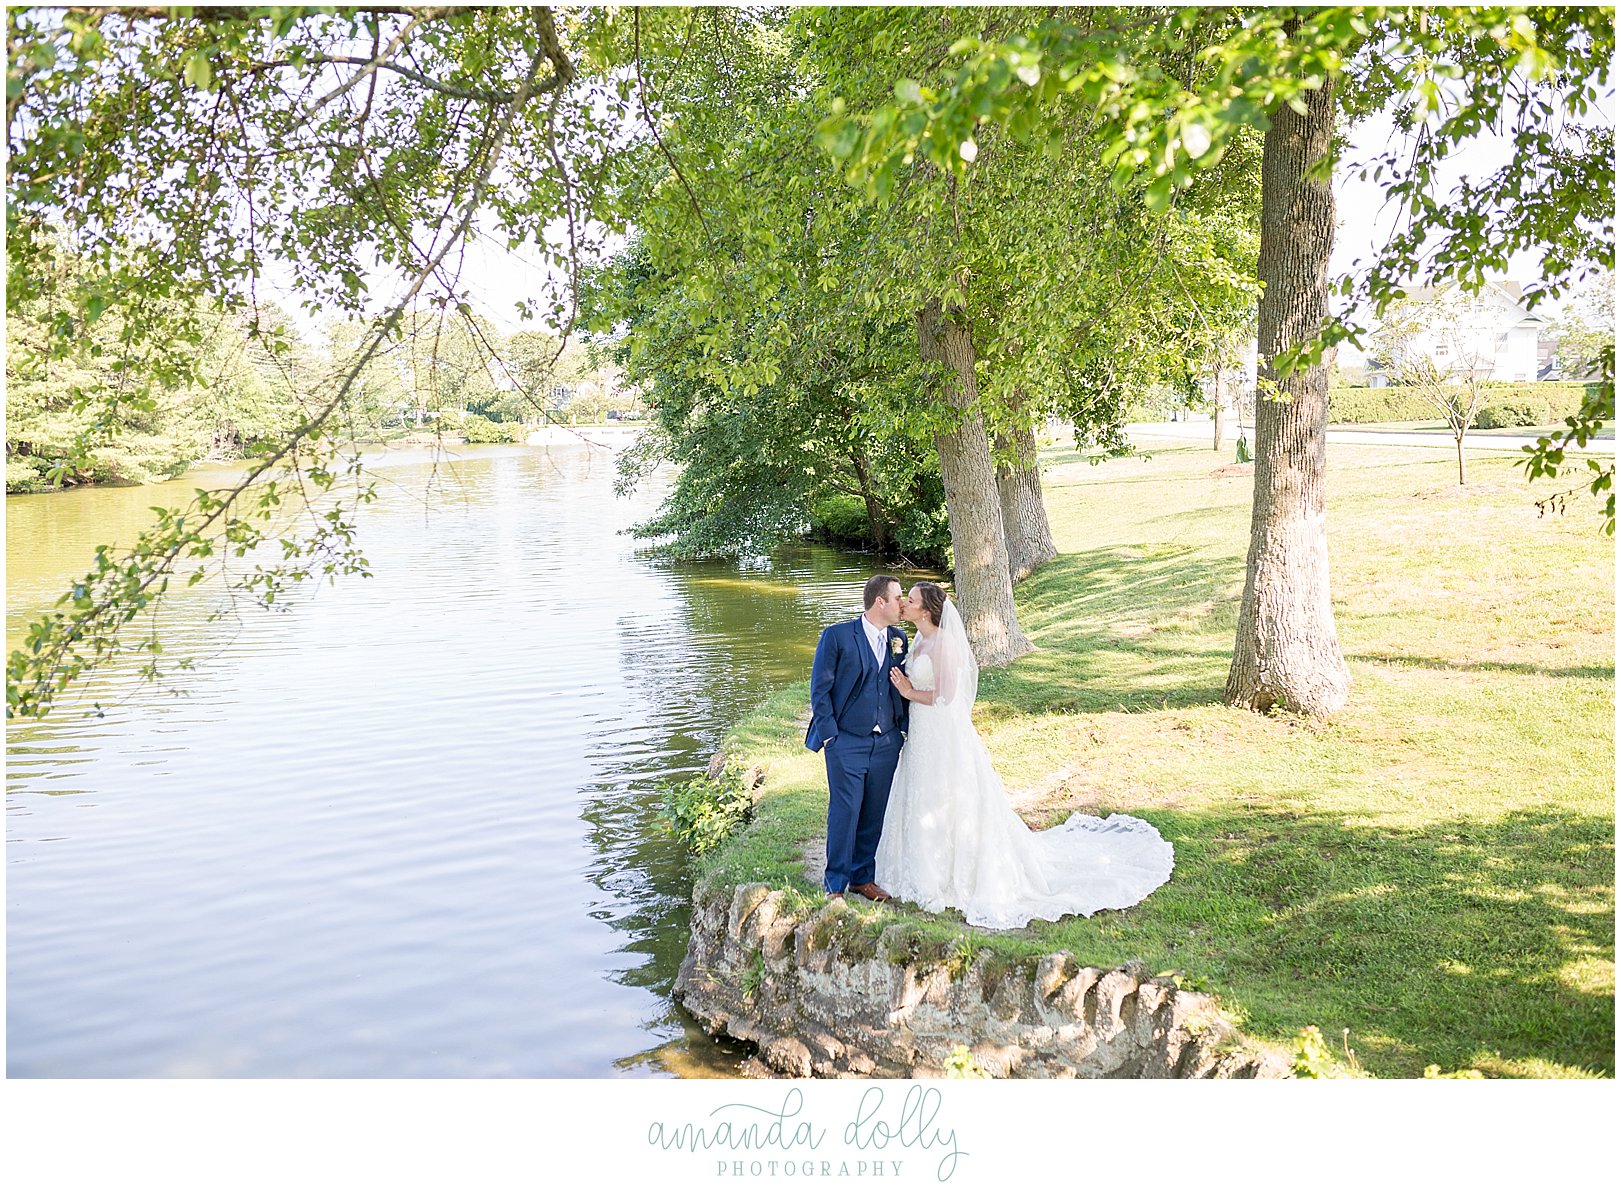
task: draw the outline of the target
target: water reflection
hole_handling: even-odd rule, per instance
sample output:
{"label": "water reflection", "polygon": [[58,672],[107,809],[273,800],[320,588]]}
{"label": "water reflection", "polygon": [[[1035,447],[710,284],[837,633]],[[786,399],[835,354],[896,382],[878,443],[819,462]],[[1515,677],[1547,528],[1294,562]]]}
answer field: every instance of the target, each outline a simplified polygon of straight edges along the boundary
{"label": "water reflection", "polygon": [[647,562],[665,577],[659,605],[622,612],[619,627],[628,697],[635,697],[661,746],[648,751],[610,730],[598,734],[592,756],[604,772],[582,815],[593,825],[593,842],[602,859],[591,877],[624,910],[611,923],[629,936],[621,952],[644,955],[645,961],[622,972],[620,982],[652,989],[667,1008],[648,1028],[678,1041],[619,1062],[622,1068],[645,1064],[696,1076],[734,1070],[743,1053],[737,1047],[716,1045],[669,997],[685,949],[690,886],[684,858],[659,828],[657,783],[671,774],[701,771],[721,746],[728,727],[759,704],[763,693],[807,677],[817,635],[826,622],[859,611],[859,589],[868,572],[857,561],[823,549],[784,550],[771,564],[742,574],[733,566]]}
{"label": "water reflection", "polygon": [[[198,587],[165,612],[171,650],[204,658],[181,698],[113,673],[96,690],[105,718],[64,714],[8,733],[8,1059],[11,1076],[714,1076],[734,1072],[740,1053],[713,1045],[669,999],[685,945],[690,880],[683,853],[657,826],[657,783],[702,770],[730,724],[774,689],[804,678],[819,626],[858,609],[862,563],[821,550],[794,550],[761,569],[669,564],[641,556],[618,530],[651,512],[659,491],[616,502],[607,456],[577,448],[474,450],[456,464],[414,455],[385,460],[383,499],[365,513],[361,536],[378,576],[302,593],[295,613],[211,623],[212,600]],[[186,497],[197,478],[173,485],[7,499],[8,637],[82,569],[95,544],[139,531],[151,503]]]}

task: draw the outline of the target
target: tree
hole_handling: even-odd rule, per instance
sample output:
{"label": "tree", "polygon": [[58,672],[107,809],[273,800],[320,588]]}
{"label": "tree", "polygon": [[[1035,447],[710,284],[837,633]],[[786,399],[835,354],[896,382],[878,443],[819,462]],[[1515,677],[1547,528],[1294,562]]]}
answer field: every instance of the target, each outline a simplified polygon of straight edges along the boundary
{"label": "tree", "polygon": [[[1328,367],[1321,359],[1283,375],[1276,360],[1319,334],[1328,316],[1328,269],[1334,234],[1334,203],[1329,179],[1322,169],[1334,132],[1335,101],[1332,81],[1304,95],[1304,113],[1285,103],[1271,114],[1264,147],[1262,226],[1257,269],[1263,289],[1258,310],[1259,379],[1273,397],[1257,404],[1251,538],[1234,653],[1225,692],[1227,702],[1265,711],[1275,704],[1309,714],[1330,714],[1348,698],[1350,675],[1337,639],[1330,599],[1326,519],[1326,429],[1328,417]],[[1298,27],[1284,24],[1286,36]]]}
{"label": "tree", "polygon": [[1466,484],[1464,446],[1466,435],[1489,392],[1486,386],[1495,366],[1494,344],[1482,341],[1483,334],[1498,338],[1491,330],[1493,315],[1488,304],[1450,289],[1419,302],[1407,301],[1394,306],[1368,341],[1375,352],[1392,366],[1399,382],[1412,388],[1446,420],[1455,440],[1459,485]]}
{"label": "tree", "polygon": [[[996,634],[1015,624],[1009,586],[1056,552],[1038,498],[1033,428],[1051,412],[1071,416],[1089,436],[1116,438],[1129,382],[1182,367],[1186,348],[1171,328],[1217,277],[1205,271],[1189,284],[1183,239],[1209,245],[1196,220],[1147,211],[1140,200],[1109,191],[1097,126],[1080,104],[1050,144],[1034,144],[1016,129],[954,140],[950,165],[898,156],[854,176],[899,230],[894,242],[877,245],[887,263],[870,289],[872,303],[915,311],[921,355],[937,368],[930,419],[945,479],[960,581],[967,556],[977,560],[963,603],[970,613],[977,597],[1003,607],[980,628],[966,615],[977,653],[997,664],[1023,648],[1011,633],[1005,647]],[[930,14],[928,34],[895,14],[843,9],[818,20],[824,54],[860,54],[859,65],[827,72],[833,114],[822,124],[823,142],[841,162],[885,128],[886,106],[868,118],[846,117],[889,92],[924,103],[937,92],[939,64],[949,58],[951,35],[983,36],[1038,15],[1032,12],[954,10],[950,20]],[[1243,205],[1247,196],[1223,189],[1233,179],[1217,170],[1204,180],[1213,205]],[[993,509],[980,489],[986,475],[980,443],[983,432],[1001,471]],[[904,76],[873,83],[873,66],[887,57]]]}
{"label": "tree", "polygon": [[655,431],[619,458],[623,484],[635,484],[664,460],[681,467],[659,514],[636,531],[669,551],[698,557],[761,553],[813,525],[847,538],[858,532],[878,552],[944,562],[947,545],[934,520],[941,498],[936,461],[900,411],[921,382],[909,325],[861,307],[860,292],[828,275],[827,260],[861,245],[866,217],[817,153],[813,141],[817,110],[801,97],[810,85],[803,56],[793,51],[781,20],[718,9],[698,17],[693,42],[705,51],[643,56],[637,68],[660,139],[632,151],[625,181],[637,197],[638,227],[631,241],[587,288],[585,308],[594,343],[606,346],[628,381],[644,391]]}
{"label": "tree", "polygon": [[[944,273],[937,194],[918,190],[912,219],[900,228],[846,188],[814,143],[819,107],[805,96],[826,78],[871,72],[854,39],[822,38],[821,17],[784,26],[739,15],[728,55],[718,61],[695,57],[640,62],[659,94],[657,152],[644,152],[639,243],[646,265],[627,263],[640,309],[624,321],[626,370],[643,378],[652,369],[684,369],[686,377],[662,376],[652,398],[668,446],[689,464],[676,493],[687,513],[649,526],[686,532],[730,524],[756,541],[761,530],[786,531],[792,506],[812,502],[820,488],[839,483],[860,493],[876,543],[886,545],[897,511],[883,496],[927,491],[877,461],[896,456],[890,443],[933,445],[921,454],[929,466],[938,458],[952,531],[952,558],[963,615],[986,663],[1003,663],[1029,646],[1017,629],[995,471],[980,410],[947,398],[940,368],[927,366],[915,319]],[[753,450],[723,467],[697,435],[748,422],[759,437]],[[750,515],[717,516],[723,502],[713,489],[697,500],[700,478],[690,464],[707,458],[701,481],[719,480],[733,488]],[[979,422],[978,432],[954,433],[960,422]],[[761,499],[761,488],[775,488],[781,498]],[[751,118],[770,106],[770,119]]]}
{"label": "tree", "polygon": [[1035,429],[1021,417],[1022,401],[1010,407],[1015,425],[1009,431],[995,435],[993,456],[996,461],[996,484],[1000,502],[1010,581],[1016,585],[1058,554],[1043,500]]}
{"label": "tree", "polygon": [[[48,297],[16,304],[7,322],[7,491],[43,491],[85,483],[154,481],[176,477],[202,458],[236,458],[289,429],[296,418],[296,404],[284,371],[294,360],[270,358],[258,345],[258,322],[274,323],[280,313],[270,308],[251,316],[233,313],[206,302],[196,313],[201,333],[185,354],[192,377],[141,400],[122,401],[112,422],[75,399],[75,394],[99,389],[117,393],[140,381],[119,364],[119,343],[124,327],[120,311],[110,310],[77,339],[72,355],[52,359],[56,324]],[[65,259],[60,265],[69,275],[83,266]]]}
{"label": "tree", "polygon": [[1245,391],[1247,349],[1255,344],[1253,334],[1246,329],[1221,331],[1207,348],[1203,361],[1205,368],[1211,375],[1211,393],[1210,406],[1213,429],[1213,450],[1220,451],[1226,438],[1226,415],[1229,410],[1237,413],[1241,424],[1246,412],[1253,402]]}
{"label": "tree", "polygon": [[916,315],[920,357],[950,370],[935,381],[945,405],[956,414],[950,428],[940,428],[935,434],[952,533],[954,570],[965,627],[976,657],[984,666],[1004,665],[1033,648],[1018,627],[1013,601],[1007,530],[984,422],[973,410],[978,398],[975,373],[977,354],[961,307],[945,308],[938,299],[931,299]]}
{"label": "tree", "polygon": [[[1326,263],[1333,232],[1327,180],[1335,162],[1335,118],[1358,119],[1389,106],[1412,137],[1362,165],[1400,206],[1408,221],[1364,271],[1346,279],[1340,293],[1376,318],[1413,283],[1456,281],[1475,291],[1527,243],[1544,247],[1546,276],[1526,297],[1531,305],[1595,270],[1614,267],[1612,133],[1586,120],[1609,79],[1615,31],[1609,15],[1591,8],[1279,8],[1235,12],[1229,9],[1096,9],[1078,18],[1062,13],[1001,41],[965,39],[955,47],[960,64],[950,86],[930,95],[896,94],[845,147],[854,167],[877,176],[912,158],[960,171],[962,151],[989,124],[1049,138],[1063,134],[1066,97],[1077,96],[1109,125],[1115,180],[1163,210],[1228,152],[1240,130],[1255,126],[1267,134],[1259,272],[1296,293],[1263,292],[1259,308],[1263,378],[1271,396],[1257,410],[1256,502],[1246,583],[1226,697],[1234,704],[1328,714],[1343,703],[1349,685],[1330,610],[1321,478],[1326,428],[1322,360],[1337,342],[1359,342],[1366,329],[1351,318],[1328,319]],[[1511,159],[1488,177],[1440,194],[1441,165],[1456,147],[1494,126],[1509,131]],[[1528,464],[1533,477],[1554,466],[1552,443]],[[1303,210],[1275,209],[1300,199]]]}
{"label": "tree", "polygon": [[[545,409],[569,410],[570,416],[582,409],[590,409],[596,417],[612,408],[627,408],[635,404],[634,397],[620,393],[617,374],[605,360],[598,360],[583,343],[540,331],[518,331],[508,338],[500,351],[501,369],[511,382],[492,408],[491,415],[500,420],[524,420],[535,424],[545,420]],[[538,396],[542,407],[536,408]]]}
{"label": "tree", "polygon": [[[888,62],[924,78],[958,33],[1004,27],[1029,13],[957,9],[920,12],[845,11],[797,14],[784,25],[746,20],[730,37],[724,72],[689,52],[676,63],[643,60],[640,75],[658,97],[659,144],[643,152],[639,244],[653,266],[636,279],[644,311],[626,333],[634,370],[684,368],[709,387],[702,402],[655,401],[660,417],[679,409],[671,449],[716,414],[730,418],[751,410],[756,425],[802,431],[760,402],[836,405],[839,387],[854,389],[862,440],[888,442],[897,429],[940,460],[960,599],[982,661],[1000,663],[1024,649],[1010,586],[1054,554],[1035,460],[1035,429],[1051,412],[1065,413],[1097,439],[1116,437],[1124,395],[1137,377],[1184,366],[1186,306],[1229,276],[1183,248],[1192,243],[1213,254],[1196,212],[1154,215],[1107,189],[1091,129],[1078,113],[1059,154],[993,134],[974,146],[974,166],[962,178],[920,165],[851,192],[833,166],[807,152],[807,136],[829,101],[849,105],[892,93]],[[747,506],[761,507],[754,459],[719,468],[713,477],[734,483]],[[823,142],[836,150],[845,132],[823,125]],[[1205,179],[1212,194],[1232,179],[1215,170]],[[718,488],[688,508],[719,507]],[[1253,204],[1241,187],[1218,201]],[[819,396],[809,374],[834,381]]]}
{"label": "tree", "polygon": [[[135,412],[156,408],[160,393],[196,382],[207,302],[246,311],[269,262],[281,261],[313,304],[369,320],[363,346],[331,383],[296,395],[308,404],[236,486],[165,513],[122,554],[100,549],[91,568],[50,615],[34,623],[8,662],[8,715],[42,715],[68,683],[109,659],[134,655],[148,677],[159,673],[157,638],[127,630],[187,565],[189,582],[279,536],[282,559],[228,580],[267,604],[290,582],[368,570],[354,542],[354,511],[371,496],[356,453],[340,458],[334,418],[420,298],[459,308],[451,255],[482,227],[537,246],[564,274],[581,252],[580,236],[550,243],[545,229],[560,219],[575,227],[596,193],[596,170],[571,169],[567,162],[602,161],[614,112],[564,103],[577,68],[550,9],[287,9],[8,9],[8,312],[42,300],[55,308],[45,366],[56,370],[109,312],[117,318],[116,372],[128,384],[71,383],[66,396],[90,419],[60,464],[72,467]],[[586,13],[571,32],[589,46],[612,44],[598,14]],[[368,272],[373,283],[398,278],[399,288],[378,306],[368,304]],[[285,524],[285,493],[308,513],[301,530]],[[85,263],[82,273],[65,275],[51,264],[60,253]],[[558,293],[549,311],[566,325],[569,301]],[[259,341],[279,353],[287,344],[263,335]]]}
{"label": "tree", "polygon": [[[600,280],[614,290],[592,293],[586,308],[616,326],[612,355],[630,381],[645,390],[654,431],[619,456],[622,490],[636,485],[664,461],[680,467],[659,514],[633,531],[676,556],[727,557],[761,554],[811,527],[874,549],[885,558],[899,554],[944,565],[949,541],[933,523],[942,499],[935,460],[901,427],[876,414],[887,403],[903,399],[884,365],[899,353],[894,332],[875,323],[841,324],[833,334],[788,336],[783,325],[831,324],[836,320],[822,310],[834,296],[813,285],[779,290],[782,312],[740,311],[741,340],[767,339],[789,346],[776,373],[739,387],[728,384],[729,370],[705,352],[733,336],[726,319],[695,318],[676,295],[687,270],[655,276],[648,253],[639,239]],[[865,531],[853,531],[848,509],[853,501]]]}
{"label": "tree", "polygon": [[1615,335],[1615,278],[1613,272],[1594,277],[1578,292],[1552,327],[1560,379],[1590,379],[1602,377],[1601,359],[1606,348],[1613,352]]}

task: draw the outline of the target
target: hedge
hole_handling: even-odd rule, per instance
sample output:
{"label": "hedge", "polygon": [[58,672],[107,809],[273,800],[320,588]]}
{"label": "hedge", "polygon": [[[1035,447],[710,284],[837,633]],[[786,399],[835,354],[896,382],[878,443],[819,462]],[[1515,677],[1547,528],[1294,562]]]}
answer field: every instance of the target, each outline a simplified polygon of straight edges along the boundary
{"label": "hedge", "polygon": [[[1384,388],[1330,388],[1329,393],[1329,419],[1331,423],[1347,424],[1439,420],[1441,413],[1411,386],[1392,385]],[[1491,385],[1481,408],[1503,409],[1505,416],[1536,416],[1532,422],[1516,420],[1506,424],[1551,424],[1560,422],[1577,412],[1588,389],[1596,385],[1542,382],[1536,383]]]}
{"label": "hedge", "polygon": [[522,427],[520,423],[496,422],[474,413],[467,413],[464,419],[461,428],[466,444],[511,443],[520,441]]}

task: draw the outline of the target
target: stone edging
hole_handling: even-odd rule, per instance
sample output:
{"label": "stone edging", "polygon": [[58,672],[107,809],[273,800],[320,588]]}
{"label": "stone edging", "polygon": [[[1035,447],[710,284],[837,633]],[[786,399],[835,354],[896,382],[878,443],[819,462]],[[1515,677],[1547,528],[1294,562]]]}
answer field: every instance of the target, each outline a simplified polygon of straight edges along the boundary
{"label": "stone edging", "polygon": [[784,894],[762,885],[694,887],[691,938],[674,990],[676,999],[711,1030],[757,1045],[746,1072],[759,1076],[940,1077],[951,1050],[964,1044],[983,1068],[996,1077],[1276,1078],[1293,1076],[1286,1058],[1255,1048],[1224,1019],[1210,996],[1178,988],[1169,979],[1150,977],[1138,961],[1110,971],[1080,966],[1068,952],[1047,954],[1034,963],[1008,964],[983,953],[944,960],[923,960],[908,952],[906,929],[893,924],[875,936],[843,901],[832,901],[808,916],[787,912]]}

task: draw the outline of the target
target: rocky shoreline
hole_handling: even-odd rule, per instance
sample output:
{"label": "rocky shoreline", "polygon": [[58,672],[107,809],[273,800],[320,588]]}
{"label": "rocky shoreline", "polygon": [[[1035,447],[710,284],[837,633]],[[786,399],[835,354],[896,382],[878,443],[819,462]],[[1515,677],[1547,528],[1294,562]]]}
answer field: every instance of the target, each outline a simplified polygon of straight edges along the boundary
{"label": "rocky shoreline", "polygon": [[1064,951],[1018,962],[965,948],[942,955],[920,955],[909,931],[896,923],[878,929],[842,900],[795,910],[786,894],[761,884],[695,886],[689,947],[674,987],[675,998],[710,1030],[757,1046],[744,1072],[758,1077],[944,1077],[952,1052],[962,1045],[993,1078],[1272,1078],[1293,1076],[1288,1059],[1254,1045],[1223,1018],[1210,996],[1184,989],[1135,962],[1107,970],[1083,965]]}

